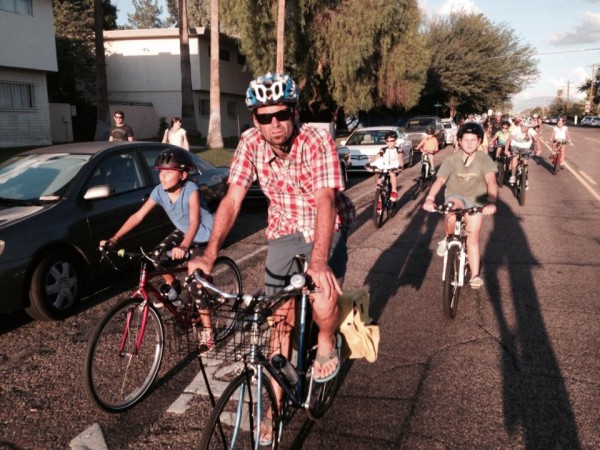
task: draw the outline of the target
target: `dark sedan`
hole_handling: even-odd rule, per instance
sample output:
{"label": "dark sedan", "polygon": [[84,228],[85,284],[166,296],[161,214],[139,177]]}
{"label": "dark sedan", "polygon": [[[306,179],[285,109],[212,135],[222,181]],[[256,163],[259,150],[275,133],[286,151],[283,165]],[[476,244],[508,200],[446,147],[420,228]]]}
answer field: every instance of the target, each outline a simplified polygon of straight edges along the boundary
{"label": "dark sedan", "polygon": [[[0,168],[0,314],[24,308],[31,317],[44,320],[61,318],[72,312],[83,290],[84,280],[98,271],[98,242],[113,235],[119,227],[148,198],[153,187],[159,183],[158,173],[153,167],[156,156],[163,150],[175,146],[149,142],[89,142],[55,146],[26,151],[4,162]],[[189,175],[199,186],[207,203],[214,208],[225,193],[228,168],[216,168],[192,153],[196,168]],[[142,224],[126,236],[120,243],[126,248],[155,245],[174,228],[161,208],[154,208]]]}

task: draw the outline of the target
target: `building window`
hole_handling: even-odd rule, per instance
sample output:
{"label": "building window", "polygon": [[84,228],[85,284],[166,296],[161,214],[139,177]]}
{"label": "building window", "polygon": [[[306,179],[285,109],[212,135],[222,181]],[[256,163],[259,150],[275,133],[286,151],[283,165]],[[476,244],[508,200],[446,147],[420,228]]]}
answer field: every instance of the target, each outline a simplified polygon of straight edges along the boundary
{"label": "building window", "polygon": [[23,15],[32,15],[32,0],[0,0],[0,10],[8,11],[11,12]]}
{"label": "building window", "polygon": [[220,49],[219,54],[219,59],[223,61],[230,61],[230,52],[227,50]]}
{"label": "building window", "polygon": [[21,109],[34,109],[35,105],[34,98],[34,86],[30,84],[19,83],[15,82],[6,82],[0,81],[0,108]]}
{"label": "building window", "polygon": [[200,115],[203,116],[209,116],[210,114],[210,101],[206,99],[200,99],[199,102],[199,107]]}
{"label": "building window", "polygon": [[232,101],[228,101],[226,107],[227,105],[227,114],[229,118],[236,118],[237,116],[237,106],[236,102]]}

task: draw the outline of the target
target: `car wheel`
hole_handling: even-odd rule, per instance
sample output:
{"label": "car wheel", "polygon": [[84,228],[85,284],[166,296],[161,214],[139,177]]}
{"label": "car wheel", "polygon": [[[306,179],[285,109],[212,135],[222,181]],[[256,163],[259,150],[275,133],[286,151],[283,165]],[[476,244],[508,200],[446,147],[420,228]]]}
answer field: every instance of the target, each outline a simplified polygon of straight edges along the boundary
{"label": "car wheel", "polygon": [[36,320],[54,320],[64,318],[72,312],[76,304],[81,286],[82,276],[76,260],[72,255],[59,253],[47,255],[40,260],[32,275],[29,293],[29,304],[26,308],[26,313]]}

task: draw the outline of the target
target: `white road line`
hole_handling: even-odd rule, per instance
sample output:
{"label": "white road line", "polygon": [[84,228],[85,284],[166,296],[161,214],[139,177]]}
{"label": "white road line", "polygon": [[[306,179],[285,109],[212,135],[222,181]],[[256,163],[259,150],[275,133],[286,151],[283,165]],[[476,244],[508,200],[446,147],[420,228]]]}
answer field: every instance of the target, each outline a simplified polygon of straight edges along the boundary
{"label": "white road line", "polygon": [[597,186],[597,183],[589,176],[583,171],[580,170],[580,175],[584,178],[591,184],[595,186]]}
{"label": "white road line", "polygon": [[72,440],[69,445],[72,450],[108,450],[103,434],[102,430],[98,423],[95,423]]}

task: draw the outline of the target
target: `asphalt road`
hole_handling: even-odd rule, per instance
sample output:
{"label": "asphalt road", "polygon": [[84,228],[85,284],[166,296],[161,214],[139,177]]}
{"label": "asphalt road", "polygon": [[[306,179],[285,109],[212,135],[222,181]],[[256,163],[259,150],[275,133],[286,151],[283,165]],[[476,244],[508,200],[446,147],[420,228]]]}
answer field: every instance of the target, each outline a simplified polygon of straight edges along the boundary
{"label": "asphalt road", "polygon": [[[414,191],[418,165],[404,172],[400,178],[400,212],[378,230],[373,227],[371,211],[375,178],[352,175],[348,189],[359,211],[349,242],[350,257],[345,288],[364,288],[371,294],[371,312],[381,327],[380,353],[377,362],[348,361],[342,366],[342,385],[330,411],[320,422],[310,423],[299,413],[284,431],[283,448],[330,449],[600,449],[600,269],[600,130],[571,128],[575,145],[567,148],[567,169],[552,176],[546,144],[543,157],[531,161],[530,185],[525,206],[521,207],[507,187],[500,190],[497,216],[484,219],[482,238],[484,289],[463,291],[456,320],[449,321],[442,315],[441,259],[435,255],[436,244],[443,234],[441,216],[420,210],[425,196]],[[106,282],[111,286],[84,300],[78,314],[61,322],[32,322],[20,313],[0,317],[0,449],[188,449],[196,446],[209,412],[209,402],[196,378],[199,366],[185,339],[168,334],[169,346],[159,379],[148,398],[126,413],[110,414],[97,410],[85,393],[81,376],[87,338],[98,318],[123,295],[124,281],[115,276]],[[260,285],[265,249],[265,204],[250,202],[236,226],[224,252],[240,262],[247,287]],[[449,146],[437,158],[438,165],[451,151]],[[219,382],[212,377],[211,386],[218,390]],[[549,127],[544,127],[544,138],[550,137]]]}

